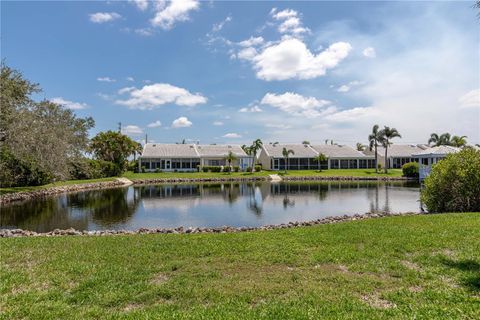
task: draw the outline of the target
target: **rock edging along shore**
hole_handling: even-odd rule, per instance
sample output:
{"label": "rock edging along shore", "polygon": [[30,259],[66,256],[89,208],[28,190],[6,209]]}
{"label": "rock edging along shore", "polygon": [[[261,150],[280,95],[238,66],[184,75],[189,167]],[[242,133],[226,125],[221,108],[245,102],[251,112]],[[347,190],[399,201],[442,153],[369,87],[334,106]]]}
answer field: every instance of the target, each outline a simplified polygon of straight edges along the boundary
{"label": "rock edging along shore", "polygon": [[187,228],[183,227],[171,228],[141,228],[135,231],[125,230],[112,230],[82,231],[76,230],[72,228],[64,230],[56,229],[52,231],[43,233],[19,229],[0,229],[0,238],[23,237],[35,237],[42,236],[47,237],[76,235],[77,236],[96,236],[119,235],[150,234],[184,234],[207,233],[228,233],[254,231],[285,229],[296,227],[302,227],[326,224],[332,224],[342,222],[353,221],[393,216],[419,215],[425,213],[406,212],[408,213],[379,213],[357,214],[350,216],[346,215],[333,217],[327,217],[305,222],[292,222],[276,225],[267,225],[259,227],[232,227],[228,226],[218,227],[191,227]]}
{"label": "rock edging along shore", "polygon": [[250,177],[223,177],[201,178],[156,178],[136,179],[132,180],[134,185],[147,184],[172,183],[184,183],[207,182],[249,182],[264,181],[268,181],[271,179],[267,176],[254,176]]}
{"label": "rock edging along shore", "polygon": [[25,191],[13,193],[8,193],[0,196],[0,204],[5,204],[18,201],[30,200],[35,198],[39,198],[49,196],[56,195],[69,192],[73,192],[89,190],[104,189],[125,186],[125,182],[117,180],[111,180],[113,181],[108,181],[89,183],[76,184],[50,187],[43,189],[32,191]]}
{"label": "rock edging along shore", "polygon": [[375,176],[371,177],[365,176],[283,176],[283,181],[306,181],[310,180],[315,181],[315,180],[332,181],[418,181],[418,178],[402,177],[385,177],[379,176],[375,177]]}

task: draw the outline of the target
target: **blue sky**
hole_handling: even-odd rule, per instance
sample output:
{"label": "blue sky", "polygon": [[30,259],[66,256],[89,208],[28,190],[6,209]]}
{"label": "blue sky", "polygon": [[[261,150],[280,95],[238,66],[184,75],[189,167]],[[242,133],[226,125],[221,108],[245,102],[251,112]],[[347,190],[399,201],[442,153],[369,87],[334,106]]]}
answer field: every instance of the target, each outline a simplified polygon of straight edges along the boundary
{"label": "blue sky", "polygon": [[327,138],[343,144],[364,143],[373,124],[395,126],[404,136],[396,143],[425,143],[431,132],[467,135],[470,142],[480,143],[480,66],[479,62],[480,22],[470,2],[201,2],[187,0],[168,2],[127,1],[114,2],[1,2],[1,55],[8,65],[22,71],[27,78],[40,84],[44,90],[38,97],[51,99],[73,109],[80,116],[93,116],[97,127],[90,133],[116,128],[122,123],[124,132],[140,141],[147,133],[151,142],[176,142],[186,138],[204,143],[242,143],[261,138],[265,141],[294,142],[323,142]]}

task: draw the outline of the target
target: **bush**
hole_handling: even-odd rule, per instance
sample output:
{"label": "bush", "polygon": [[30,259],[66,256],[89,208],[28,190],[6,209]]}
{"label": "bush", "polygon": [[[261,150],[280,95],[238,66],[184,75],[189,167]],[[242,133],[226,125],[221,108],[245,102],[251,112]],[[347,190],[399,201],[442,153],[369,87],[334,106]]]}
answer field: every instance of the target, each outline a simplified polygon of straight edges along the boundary
{"label": "bush", "polygon": [[405,163],[402,167],[403,176],[408,177],[418,177],[419,175],[419,164],[416,162],[408,162],[410,163]]}
{"label": "bush", "polygon": [[255,170],[256,172],[260,172],[262,170],[262,166],[260,165],[255,165]]}
{"label": "bush", "polygon": [[222,167],[220,166],[203,166],[202,169],[203,172],[220,172],[222,171]]}
{"label": "bush", "polygon": [[248,172],[252,171],[252,169],[249,165],[246,169],[246,172]]}
{"label": "bush", "polygon": [[203,172],[208,172],[209,171],[209,167],[205,166],[204,166],[201,168]]}
{"label": "bush", "polygon": [[382,169],[382,164],[380,163],[377,164],[377,169],[380,170]]}
{"label": "bush", "polygon": [[232,170],[233,169],[229,166],[225,166],[223,169],[223,172],[231,172]]}
{"label": "bush", "polygon": [[451,154],[433,166],[431,173],[424,181],[425,185],[421,192],[421,200],[429,212],[463,212],[480,211],[480,151],[471,148],[467,148],[455,154]]}
{"label": "bush", "polygon": [[155,173],[160,173],[163,171],[159,168],[156,168],[155,171]]}
{"label": "bush", "polygon": [[138,173],[139,169],[139,164],[138,160],[133,160],[128,162],[127,171],[129,171],[133,172]]}
{"label": "bush", "polygon": [[240,167],[238,166],[234,166],[233,168],[234,172],[239,172],[240,171]]}

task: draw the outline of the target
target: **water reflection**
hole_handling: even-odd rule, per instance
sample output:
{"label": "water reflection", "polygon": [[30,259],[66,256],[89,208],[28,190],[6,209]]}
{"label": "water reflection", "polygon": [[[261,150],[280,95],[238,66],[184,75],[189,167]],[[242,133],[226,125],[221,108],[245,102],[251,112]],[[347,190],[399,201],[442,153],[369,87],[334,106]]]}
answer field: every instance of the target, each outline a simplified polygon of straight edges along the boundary
{"label": "water reflection", "polygon": [[417,184],[401,182],[388,183],[376,182],[294,182],[290,183],[234,183],[155,185],[82,192],[5,206],[1,209],[0,224],[1,228],[19,228],[45,232],[57,228],[65,229],[71,227],[81,230],[108,229],[137,229],[143,227],[154,228],[184,226],[255,226],[284,223],[291,221],[311,220],[327,216],[383,211],[392,212],[419,211],[419,188]]}

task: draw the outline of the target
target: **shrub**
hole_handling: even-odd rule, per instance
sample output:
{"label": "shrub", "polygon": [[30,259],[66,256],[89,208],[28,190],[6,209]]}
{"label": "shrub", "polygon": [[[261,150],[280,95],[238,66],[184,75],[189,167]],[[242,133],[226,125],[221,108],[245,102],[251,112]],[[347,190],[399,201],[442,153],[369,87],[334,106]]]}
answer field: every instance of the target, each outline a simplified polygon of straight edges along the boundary
{"label": "shrub", "polygon": [[382,169],[382,165],[383,164],[379,163],[377,165],[378,170],[381,170]]}
{"label": "shrub", "polygon": [[429,212],[457,212],[480,211],[480,151],[471,148],[467,148],[457,153],[449,155],[444,159],[434,165],[430,174],[424,181],[425,185],[421,192],[421,199]]}
{"label": "shrub", "polygon": [[160,173],[163,171],[159,168],[156,168],[155,171],[155,173]]}
{"label": "shrub", "polygon": [[138,162],[139,164],[138,160],[133,160],[128,162],[127,171],[131,171],[137,173],[139,171]]}
{"label": "shrub", "polygon": [[233,168],[234,172],[239,172],[240,171],[240,167],[238,166],[234,166]]}
{"label": "shrub", "polygon": [[223,169],[223,172],[231,172],[232,170],[233,169],[229,166],[225,166]]}
{"label": "shrub", "polygon": [[202,169],[203,172],[208,172],[209,171],[209,167],[205,166],[203,166]]}
{"label": "shrub", "polygon": [[262,170],[262,166],[260,165],[255,165],[255,170],[256,172],[260,172]]}
{"label": "shrub", "polygon": [[402,167],[403,176],[408,177],[418,177],[419,175],[419,164],[416,162],[408,162],[410,163],[405,163]]}
{"label": "shrub", "polygon": [[144,173],[146,172],[145,166],[142,166],[141,168],[141,172]]}
{"label": "shrub", "polygon": [[246,172],[248,172],[252,171],[252,168],[250,166],[246,168]]}

